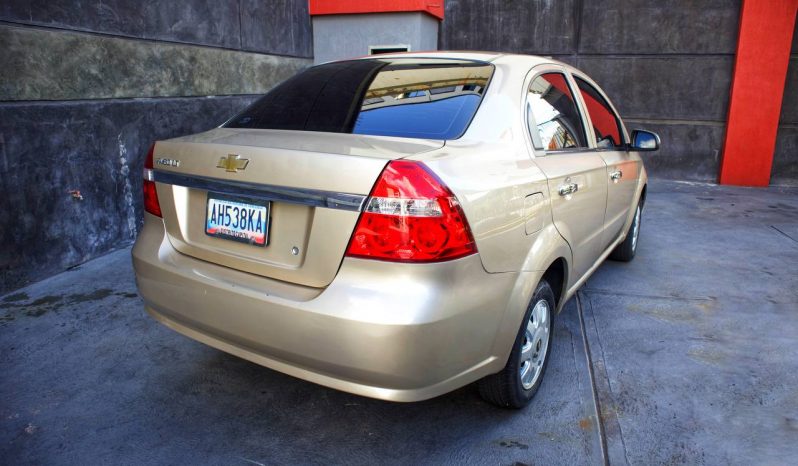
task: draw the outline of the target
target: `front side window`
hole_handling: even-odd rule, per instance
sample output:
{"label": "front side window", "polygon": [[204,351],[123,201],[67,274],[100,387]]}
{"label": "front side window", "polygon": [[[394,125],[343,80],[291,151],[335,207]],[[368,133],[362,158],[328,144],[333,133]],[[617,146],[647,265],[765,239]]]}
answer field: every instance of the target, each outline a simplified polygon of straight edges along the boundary
{"label": "front side window", "polygon": [[279,85],[225,125],[234,128],[282,129],[305,131],[318,131],[432,139],[457,139],[464,133],[479,106],[495,67],[486,63],[463,60],[409,59],[367,59],[329,63],[310,68]]}
{"label": "front side window", "polygon": [[546,73],[535,78],[530,85],[528,90],[527,111],[527,120],[531,137],[536,148],[546,150],[558,150],[587,147],[582,120],[572,93],[563,74],[559,73]]}
{"label": "front side window", "polygon": [[620,121],[604,97],[591,85],[585,81],[575,76],[575,80],[585,103],[594,131],[594,137],[598,148],[609,148],[620,147],[624,145],[622,126]]}

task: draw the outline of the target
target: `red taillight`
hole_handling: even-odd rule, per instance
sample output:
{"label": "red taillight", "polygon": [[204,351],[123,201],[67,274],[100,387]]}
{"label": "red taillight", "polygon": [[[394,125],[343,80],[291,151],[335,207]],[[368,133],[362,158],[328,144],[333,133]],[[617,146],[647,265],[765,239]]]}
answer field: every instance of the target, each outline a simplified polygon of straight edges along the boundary
{"label": "red taillight", "polygon": [[421,162],[405,161],[390,161],[372,190],[354,232],[347,251],[347,256],[406,262],[431,262],[455,259],[477,252],[475,243],[463,211],[453,193]]}
{"label": "red taillight", "polygon": [[153,157],[155,144],[153,144],[150,148],[145,161],[143,177],[143,198],[145,211],[160,218],[162,215],[157,195],[155,183],[153,180]]}

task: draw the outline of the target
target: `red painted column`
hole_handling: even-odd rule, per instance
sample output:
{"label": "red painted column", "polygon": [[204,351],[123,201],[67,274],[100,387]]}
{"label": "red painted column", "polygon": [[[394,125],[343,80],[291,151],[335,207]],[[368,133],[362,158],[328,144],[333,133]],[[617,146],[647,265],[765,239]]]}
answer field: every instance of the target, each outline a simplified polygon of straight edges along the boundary
{"label": "red painted column", "polygon": [[769,186],[773,157],[795,21],[798,0],[743,0],[736,57],[732,82],[727,125],[718,183],[745,186]]}

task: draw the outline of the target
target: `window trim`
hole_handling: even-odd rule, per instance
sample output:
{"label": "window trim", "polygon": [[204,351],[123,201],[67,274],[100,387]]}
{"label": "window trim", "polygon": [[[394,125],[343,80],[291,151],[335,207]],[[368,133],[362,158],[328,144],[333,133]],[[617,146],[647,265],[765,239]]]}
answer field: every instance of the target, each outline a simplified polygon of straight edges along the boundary
{"label": "window trim", "polygon": [[[617,110],[606,94],[597,83],[588,77],[584,73],[578,72],[572,72],[571,75],[576,86],[579,90],[577,79],[580,79],[593,88],[605,101],[609,106],[609,108],[616,120],[620,125],[621,135],[623,139],[622,144],[608,148],[606,147],[598,147],[597,141],[593,141],[594,150],[601,152],[620,151],[624,151],[628,150],[630,139],[624,123]],[[580,89],[579,96],[580,105],[582,108],[582,112],[589,124],[591,129],[592,139],[595,139],[595,131],[586,103],[582,97]]]}
{"label": "window trim", "polygon": [[[578,96],[572,91],[576,84],[573,79],[570,72],[565,67],[552,63],[545,63],[531,68],[527,75],[522,90],[522,104],[521,108],[523,125],[525,128],[525,140],[535,157],[561,154],[591,152],[596,150],[595,143],[590,141],[594,138],[587,138],[588,122],[582,105],[581,92]],[[534,142],[527,119],[527,107],[529,100],[529,87],[533,81],[542,75],[550,73],[557,73],[564,76],[570,92],[574,98],[574,102],[581,119],[582,123],[585,141],[588,145],[585,147],[565,148],[552,150],[540,149],[534,146]],[[592,123],[589,128],[592,130]]]}

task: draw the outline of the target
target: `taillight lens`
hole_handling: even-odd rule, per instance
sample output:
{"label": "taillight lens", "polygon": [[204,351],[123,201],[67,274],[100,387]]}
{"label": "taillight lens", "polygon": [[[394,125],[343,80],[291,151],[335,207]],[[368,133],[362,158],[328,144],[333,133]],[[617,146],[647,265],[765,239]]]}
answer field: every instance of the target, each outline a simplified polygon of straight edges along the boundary
{"label": "taillight lens", "polygon": [[157,195],[153,174],[154,163],[153,162],[154,149],[155,145],[153,144],[150,148],[145,161],[143,177],[143,198],[145,211],[155,216],[162,217],[162,214]]}
{"label": "taillight lens", "polygon": [[453,193],[421,162],[405,161],[389,161],[367,200],[347,250],[347,256],[405,262],[432,262],[456,259],[477,252],[474,240],[463,211]]}

